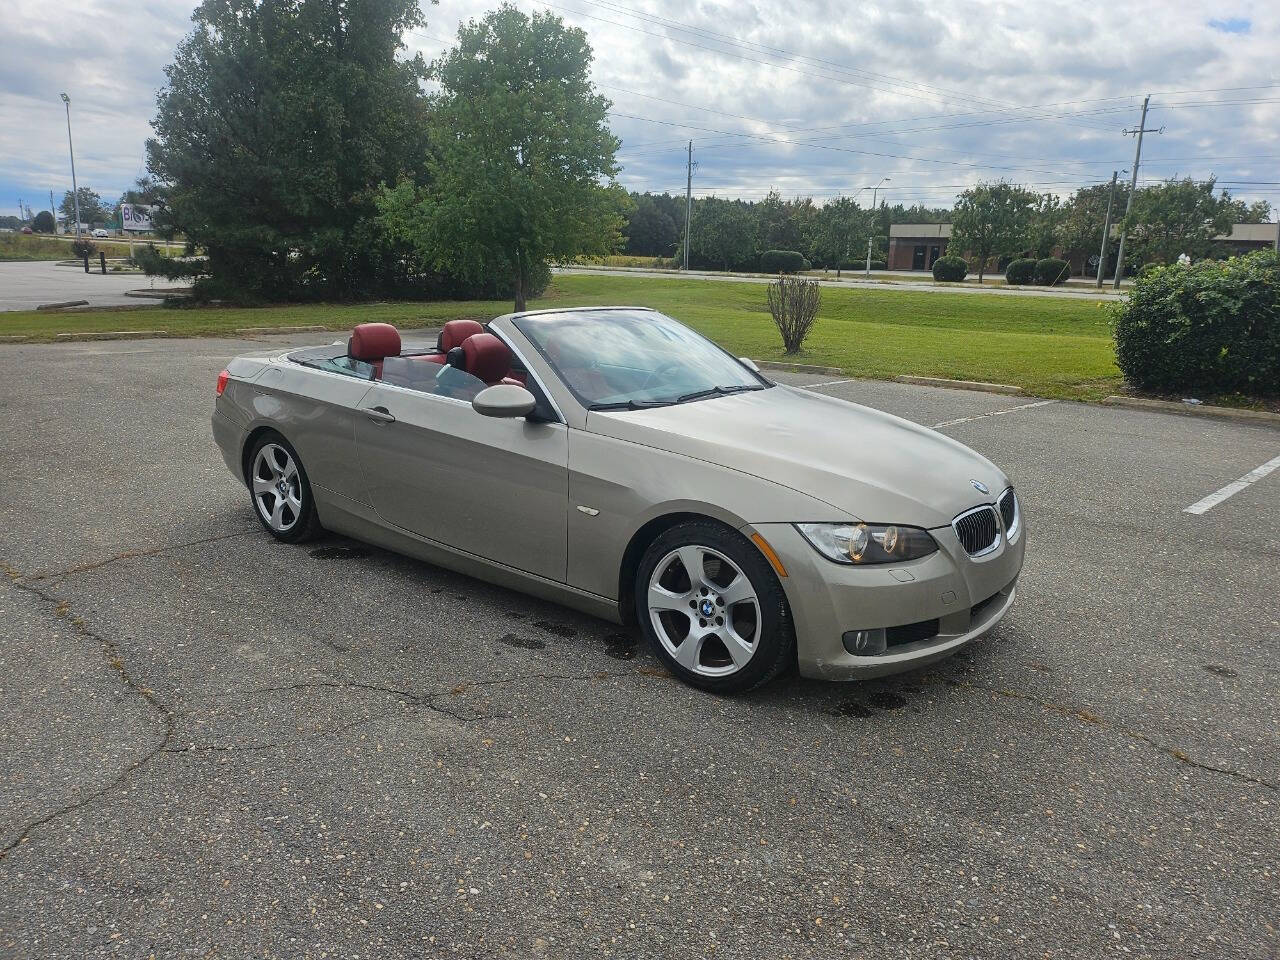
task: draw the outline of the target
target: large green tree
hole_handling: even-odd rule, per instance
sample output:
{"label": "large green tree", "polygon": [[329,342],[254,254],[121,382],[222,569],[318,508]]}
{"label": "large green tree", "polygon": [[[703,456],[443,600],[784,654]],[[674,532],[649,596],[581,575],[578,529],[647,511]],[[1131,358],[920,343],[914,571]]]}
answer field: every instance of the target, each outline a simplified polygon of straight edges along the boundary
{"label": "large green tree", "polygon": [[1134,263],[1171,263],[1184,253],[1197,260],[1205,258],[1212,252],[1216,237],[1229,231],[1238,207],[1226,191],[1215,196],[1215,180],[1197,181],[1188,178],[1142,188],[1135,194],[1132,209],[1125,225]]}
{"label": "large green tree", "polygon": [[811,247],[815,260],[828,268],[835,267],[838,278],[843,263],[858,256],[864,251],[867,238],[872,228],[872,212],[863,209],[850,197],[839,196],[830,200],[818,209],[811,228]]}
{"label": "large green tree", "polygon": [[197,293],[240,300],[340,299],[394,292],[406,282],[403,252],[389,249],[376,231],[374,196],[379,184],[421,174],[426,153],[427,103],[419,88],[427,69],[420,57],[403,58],[401,34],[426,22],[415,0],[203,0],[193,13],[194,29],[179,45],[158,98],[153,137],[147,144],[148,170],[161,205],[157,227],[182,233],[207,259],[187,262],[149,257],[148,269],[171,276],[195,276]]}
{"label": "large green tree", "polygon": [[1002,181],[991,183],[982,183],[961,193],[954,209],[949,251],[957,255],[970,254],[977,258],[978,280],[982,280],[987,262],[993,256],[1014,255],[1026,247],[1029,229],[1040,201],[1039,195],[1020,186]]}
{"label": "large green tree", "polygon": [[99,194],[88,187],[79,187],[76,192],[67,190],[59,204],[59,212],[62,218],[73,230],[76,219],[76,199],[78,194],[80,222],[83,228],[89,228],[95,223],[105,221],[110,215],[110,208],[104,205]]}
{"label": "large green tree", "polygon": [[726,270],[754,268],[757,264],[757,217],[750,204],[710,197],[695,201],[692,213],[690,232],[690,265],[713,266]]}
{"label": "large green tree", "polygon": [[[1062,207],[1062,215],[1056,227],[1057,244],[1066,258],[1078,257],[1085,262],[1098,254],[1101,248],[1102,233],[1111,186],[1109,182],[1078,189]],[[1117,186],[1115,200],[1112,207],[1113,225],[1117,222],[1122,211],[1120,207],[1123,197],[1123,190]]]}
{"label": "large green tree", "polygon": [[585,33],[547,12],[530,17],[508,4],[459,28],[457,45],[433,66],[433,75],[442,88],[433,105],[433,152],[429,165],[432,179],[428,186],[403,182],[381,194],[382,222],[391,235],[411,242],[423,264],[476,280],[496,273],[511,276],[516,311],[522,310],[549,260],[589,253],[607,253],[619,246],[627,196],[613,180],[618,168],[614,158],[619,144],[606,125],[609,101],[596,93],[588,75],[593,55]]}

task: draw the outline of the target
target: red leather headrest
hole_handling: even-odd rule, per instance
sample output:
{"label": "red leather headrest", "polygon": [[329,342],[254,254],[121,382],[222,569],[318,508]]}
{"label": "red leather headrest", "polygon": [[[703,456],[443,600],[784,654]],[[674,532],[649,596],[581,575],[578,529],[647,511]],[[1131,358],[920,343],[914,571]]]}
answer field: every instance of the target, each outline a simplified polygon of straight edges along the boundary
{"label": "red leather headrest", "polygon": [[401,338],[396,328],[388,323],[372,322],[358,325],[354,328],[348,344],[348,354],[354,359],[370,362],[377,361],[389,356],[399,356],[401,349]]}
{"label": "red leather headrest", "polygon": [[468,337],[462,344],[465,371],[488,384],[498,383],[506,376],[510,369],[511,355],[509,348],[493,334],[479,333]]}
{"label": "red leather headrest", "polygon": [[475,334],[484,332],[483,325],[475,320],[457,319],[446,323],[442,329],[438,339],[437,352],[446,353],[454,347],[462,344],[464,340]]}

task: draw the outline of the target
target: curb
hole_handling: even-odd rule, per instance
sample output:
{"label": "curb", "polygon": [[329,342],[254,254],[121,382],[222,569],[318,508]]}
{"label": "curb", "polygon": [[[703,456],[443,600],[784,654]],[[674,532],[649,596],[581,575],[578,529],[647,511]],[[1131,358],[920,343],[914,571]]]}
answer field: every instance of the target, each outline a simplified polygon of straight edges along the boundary
{"label": "curb", "polygon": [[163,337],[168,336],[167,331],[157,330],[131,330],[127,331],[85,332],[61,333],[57,334],[55,338],[57,342],[106,340],[139,339]]}
{"label": "curb", "polygon": [[969,390],[982,392],[1013,395],[1024,395],[1024,390],[1016,386],[983,382],[913,376],[895,376],[895,382],[927,386]]}
{"label": "curb", "polygon": [[86,300],[74,300],[72,301],[54,302],[37,305],[36,310],[40,311],[47,310],[54,310],[73,307],[86,306],[90,303]]}
{"label": "curb", "polygon": [[189,292],[189,288],[156,289],[148,288],[142,288],[138,289],[125,291],[124,296],[128,297],[150,299],[166,299],[172,296],[182,296]]}
{"label": "curb", "polygon": [[303,332],[322,332],[330,328],[320,325],[299,325],[295,326],[253,327],[236,328],[235,333],[240,334],[270,334],[274,333],[285,334]]}
{"label": "curb", "polygon": [[1179,402],[1120,396],[1112,395],[1102,401],[1102,405],[1149,411],[1241,421],[1280,424],[1280,413],[1242,408],[1235,408],[1201,404],[1193,405]]}
{"label": "curb", "polygon": [[836,367],[774,361],[754,361],[759,368],[799,373],[808,373],[839,376],[845,375],[842,368]]}

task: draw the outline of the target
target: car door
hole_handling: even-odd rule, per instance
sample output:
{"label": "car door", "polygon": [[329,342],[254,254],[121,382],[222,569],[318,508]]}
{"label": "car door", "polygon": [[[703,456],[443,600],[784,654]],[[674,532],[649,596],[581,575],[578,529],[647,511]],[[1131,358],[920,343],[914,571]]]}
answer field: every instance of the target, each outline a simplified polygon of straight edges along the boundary
{"label": "car door", "polygon": [[451,396],[381,382],[375,383],[356,411],[356,445],[369,501],[383,521],[448,546],[559,582],[566,581],[567,465],[567,429],[564,423],[485,417],[475,411],[468,398],[485,386],[477,380],[472,389],[454,389]]}

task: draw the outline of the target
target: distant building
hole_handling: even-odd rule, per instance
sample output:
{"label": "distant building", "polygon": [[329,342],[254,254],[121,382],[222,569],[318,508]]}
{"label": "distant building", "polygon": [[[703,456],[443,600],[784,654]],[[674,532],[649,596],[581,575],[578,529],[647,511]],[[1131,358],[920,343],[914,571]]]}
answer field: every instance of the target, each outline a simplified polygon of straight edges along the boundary
{"label": "distant building", "polygon": [[[951,232],[951,223],[905,223],[890,225],[887,269],[901,271],[931,271],[934,261],[946,254]],[[1216,238],[1227,252],[1237,254],[1271,247],[1276,243],[1277,223],[1234,224],[1229,233]],[[1072,258],[1073,273],[1080,274],[1086,267],[1091,275],[1096,268],[1096,254],[1086,264],[1081,262],[1079,257]],[[997,272],[1001,265],[993,257],[986,272]]]}

